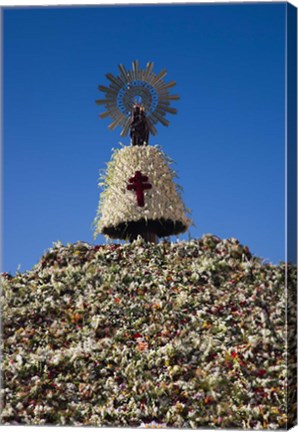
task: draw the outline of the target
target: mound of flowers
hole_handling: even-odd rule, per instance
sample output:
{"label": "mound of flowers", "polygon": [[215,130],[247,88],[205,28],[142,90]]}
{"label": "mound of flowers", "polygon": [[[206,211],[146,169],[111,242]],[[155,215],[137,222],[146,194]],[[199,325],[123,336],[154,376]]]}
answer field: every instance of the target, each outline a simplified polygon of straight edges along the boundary
{"label": "mound of flowers", "polygon": [[[284,429],[294,415],[287,407],[289,361],[286,350],[286,307],[285,272],[295,281],[296,269],[283,264],[271,265],[254,256],[235,239],[222,240],[207,234],[202,239],[172,243],[147,244],[140,240],[124,245],[117,244],[93,246],[86,243],[66,244],[56,243],[32,270],[15,276],[2,273],[2,415],[2,424],[19,425],[55,425],[208,428]],[[295,308],[294,299],[288,313]]]}

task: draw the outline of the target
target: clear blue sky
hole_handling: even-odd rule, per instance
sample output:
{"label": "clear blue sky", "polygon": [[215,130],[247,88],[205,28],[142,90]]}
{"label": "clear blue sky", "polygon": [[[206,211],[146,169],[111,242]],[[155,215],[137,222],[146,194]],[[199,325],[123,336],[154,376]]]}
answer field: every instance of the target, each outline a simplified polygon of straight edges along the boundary
{"label": "clear blue sky", "polygon": [[156,73],[164,67],[169,71],[165,81],[176,80],[175,92],[182,98],[173,104],[178,110],[177,116],[169,115],[170,127],[158,126],[158,135],[151,138],[151,145],[160,144],[166,153],[175,160],[185,203],[191,210],[196,227],[190,229],[191,236],[197,238],[208,232],[224,238],[236,237],[256,254],[274,263],[284,260],[284,229],[285,61],[285,3],[268,4],[239,4],[154,6],[27,8],[4,8],[4,97],[3,101],[4,119],[3,144],[4,188],[3,192],[4,250],[3,271],[14,273],[20,264],[20,271],[29,270],[55,241],[72,242],[80,240],[96,244],[105,242],[104,236],[93,240],[92,222],[95,216],[99,198],[98,173],[110,159],[112,147],[117,147],[119,140],[128,145],[129,138],[120,139],[120,129],[108,130],[109,119],[102,120],[97,117],[104,109],[94,103],[101,95],[96,86],[108,84],[105,73],[118,74],[117,64],[122,63],[130,70],[132,60],[138,59],[144,68],[147,61],[154,61]]}

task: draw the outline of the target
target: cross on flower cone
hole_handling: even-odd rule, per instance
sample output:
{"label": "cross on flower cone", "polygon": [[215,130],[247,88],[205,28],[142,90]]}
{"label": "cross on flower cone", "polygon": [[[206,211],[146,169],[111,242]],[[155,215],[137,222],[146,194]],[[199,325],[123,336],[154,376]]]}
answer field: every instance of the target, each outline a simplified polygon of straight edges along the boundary
{"label": "cross on flower cone", "polygon": [[[104,189],[101,195],[95,225],[95,234],[102,234],[114,239],[134,239],[139,233],[146,241],[151,241],[153,234],[160,238],[185,232],[192,221],[186,215],[187,211],[178,190],[179,186],[174,183],[175,172],[169,167],[169,160],[163,152],[156,146],[130,146],[114,151],[101,185]],[[152,233],[145,238],[143,233]]]}
{"label": "cross on flower cone", "polygon": [[140,171],[136,171],[135,176],[129,179],[130,184],[127,186],[127,190],[135,190],[137,197],[137,202],[138,206],[143,207],[144,207],[144,190],[153,188],[152,187],[152,185],[148,183],[145,183],[148,181],[148,177],[143,175]]}

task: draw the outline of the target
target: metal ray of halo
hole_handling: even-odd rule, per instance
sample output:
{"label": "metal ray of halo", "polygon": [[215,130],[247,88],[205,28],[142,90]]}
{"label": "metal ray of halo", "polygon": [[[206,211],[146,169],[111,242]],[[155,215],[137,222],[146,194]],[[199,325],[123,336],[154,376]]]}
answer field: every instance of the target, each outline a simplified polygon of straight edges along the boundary
{"label": "metal ray of halo", "polygon": [[164,68],[157,74],[153,73],[154,62],[148,62],[145,69],[141,69],[138,60],[132,61],[132,70],[127,70],[123,64],[118,64],[119,75],[115,76],[109,72],[106,76],[109,81],[109,86],[99,85],[99,90],[105,94],[104,99],[97,99],[96,104],[105,106],[106,111],[99,115],[100,119],[110,117],[113,121],[108,127],[113,130],[118,126],[122,127],[121,136],[126,136],[129,130],[131,113],[137,98],[141,99],[141,103],[145,110],[150,132],[155,136],[157,131],[154,125],[158,123],[168,126],[170,122],[165,117],[168,113],[173,114],[177,113],[177,109],[170,106],[171,101],[178,100],[180,96],[170,94],[169,90],[176,85],[176,81],[164,82],[167,72]]}

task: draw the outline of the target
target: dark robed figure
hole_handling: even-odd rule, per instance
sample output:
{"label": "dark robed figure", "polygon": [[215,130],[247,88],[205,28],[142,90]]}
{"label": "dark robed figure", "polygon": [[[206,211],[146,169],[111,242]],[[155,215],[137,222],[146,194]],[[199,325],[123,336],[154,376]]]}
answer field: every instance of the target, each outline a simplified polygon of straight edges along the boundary
{"label": "dark robed figure", "polygon": [[130,127],[130,132],[131,142],[133,146],[137,145],[139,146],[144,145],[148,145],[149,139],[149,128],[147,119],[145,114],[144,109],[137,105],[136,104],[133,108]]}

